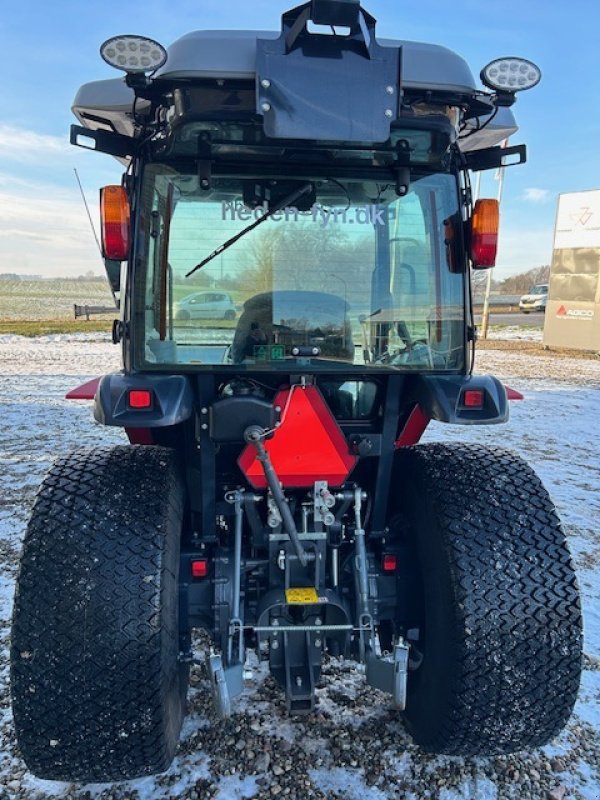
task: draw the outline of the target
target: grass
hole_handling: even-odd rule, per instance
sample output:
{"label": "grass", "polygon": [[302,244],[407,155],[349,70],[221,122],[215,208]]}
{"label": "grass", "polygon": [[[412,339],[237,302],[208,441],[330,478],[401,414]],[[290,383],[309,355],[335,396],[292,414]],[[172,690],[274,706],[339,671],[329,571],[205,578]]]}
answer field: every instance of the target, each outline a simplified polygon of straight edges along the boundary
{"label": "grass", "polygon": [[7,334],[13,334],[30,337],[52,334],[60,334],[102,331],[108,333],[112,330],[112,319],[100,318],[87,320],[69,320],[65,319],[53,320],[20,320],[0,321],[0,335]]}
{"label": "grass", "polygon": [[239,318],[239,313],[235,320],[211,319],[175,320],[173,324],[176,329],[191,329],[208,328],[213,330],[216,329],[235,329]]}

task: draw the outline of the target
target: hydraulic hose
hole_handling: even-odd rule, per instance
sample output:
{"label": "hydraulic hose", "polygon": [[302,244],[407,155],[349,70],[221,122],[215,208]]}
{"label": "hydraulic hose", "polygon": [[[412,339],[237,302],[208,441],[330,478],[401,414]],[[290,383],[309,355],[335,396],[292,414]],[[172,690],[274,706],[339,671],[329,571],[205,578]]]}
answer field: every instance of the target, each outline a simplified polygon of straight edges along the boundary
{"label": "hydraulic hose", "polygon": [[304,568],[308,562],[307,554],[300,541],[293,517],[276,473],[263,442],[264,432],[259,426],[251,426],[244,432],[244,439],[256,448],[258,458],[264,471],[265,477],[274,501],[280,513],[285,530],[289,536],[301,564]]}

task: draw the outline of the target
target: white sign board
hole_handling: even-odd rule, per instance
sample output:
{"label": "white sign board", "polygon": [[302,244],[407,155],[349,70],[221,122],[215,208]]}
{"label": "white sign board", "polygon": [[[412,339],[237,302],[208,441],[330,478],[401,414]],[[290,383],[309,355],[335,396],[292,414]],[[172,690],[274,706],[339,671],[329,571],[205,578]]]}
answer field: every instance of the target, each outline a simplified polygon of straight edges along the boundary
{"label": "white sign board", "polygon": [[563,347],[600,352],[600,190],[559,195],[548,298],[545,317],[544,342],[547,346]]}
{"label": "white sign board", "polygon": [[554,249],[579,248],[600,248],[600,190],[560,194],[556,223]]}

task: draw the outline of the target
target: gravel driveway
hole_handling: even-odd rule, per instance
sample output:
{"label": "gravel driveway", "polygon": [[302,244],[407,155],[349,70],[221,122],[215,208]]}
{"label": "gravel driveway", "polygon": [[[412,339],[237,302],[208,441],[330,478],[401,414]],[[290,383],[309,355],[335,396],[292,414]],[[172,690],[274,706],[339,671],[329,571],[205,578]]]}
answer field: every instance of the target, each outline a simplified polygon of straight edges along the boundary
{"label": "gravel driveway", "polygon": [[104,340],[96,335],[25,340],[20,337],[0,337],[0,567],[0,798],[43,800],[50,798],[191,798],[302,798],[347,798],[351,800],[384,800],[394,798],[457,800],[600,798],[600,500],[600,447],[596,428],[600,417],[600,362],[564,359],[557,363],[548,355],[550,379],[531,379],[540,373],[539,360],[504,351],[483,351],[478,358],[478,371],[493,371],[527,396],[524,402],[514,404],[511,422],[502,428],[455,428],[433,425],[427,438],[499,443],[520,451],[537,469],[554,498],[565,523],[577,563],[583,596],[586,628],[585,667],[580,699],[567,730],[549,747],[508,757],[467,759],[426,756],[412,744],[399,716],[387,708],[384,696],[364,687],[364,678],[353,665],[338,661],[326,663],[317,713],[303,720],[290,720],[285,713],[283,697],[261,667],[254,663],[247,693],[226,723],[213,718],[202,674],[194,671],[179,754],[169,771],[162,776],[113,785],[79,786],[38,781],[27,772],[16,751],[9,704],[7,651],[14,579],[25,524],[37,486],[54,456],[76,446],[123,442],[121,431],[101,428],[91,421],[89,404],[63,401],[65,391],[91,377],[118,368],[118,353]]}

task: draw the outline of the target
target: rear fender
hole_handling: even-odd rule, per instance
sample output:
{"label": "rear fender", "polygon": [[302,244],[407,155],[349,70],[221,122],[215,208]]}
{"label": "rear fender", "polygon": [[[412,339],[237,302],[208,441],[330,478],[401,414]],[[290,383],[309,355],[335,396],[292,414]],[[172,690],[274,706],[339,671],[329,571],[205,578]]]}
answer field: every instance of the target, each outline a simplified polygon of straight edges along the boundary
{"label": "rear fender", "polygon": [[[99,381],[94,399],[94,418],[103,425],[123,427],[131,430],[135,437],[132,441],[140,441],[140,435],[147,438],[141,431],[154,428],[174,426],[190,418],[193,413],[194,402],[192,389],[188,377],[183,375],[149,375],[145,374],[127,375],[117,373],[104,376]],[[147,408],[134,408],[130,406],[129,395],[132,390],[151,392],[151,405]]]}
{"label": "rear fender", "polygon": [[[457,375],[447,376],[434,376],[423,375],[415,377],[412,387],[410,399],[420,408],[421,415],[427,418],[450,424],[468,425],[499,424],[508,421],[509,413],[507,389],[497,378],[488,375],[468,376]],[[482,391],[484,398],[482,406],[478,408],[467,408],[464,403],[464,391]],[[519,394],[510,389],[513,399],[521,399],[514,396]]]}

